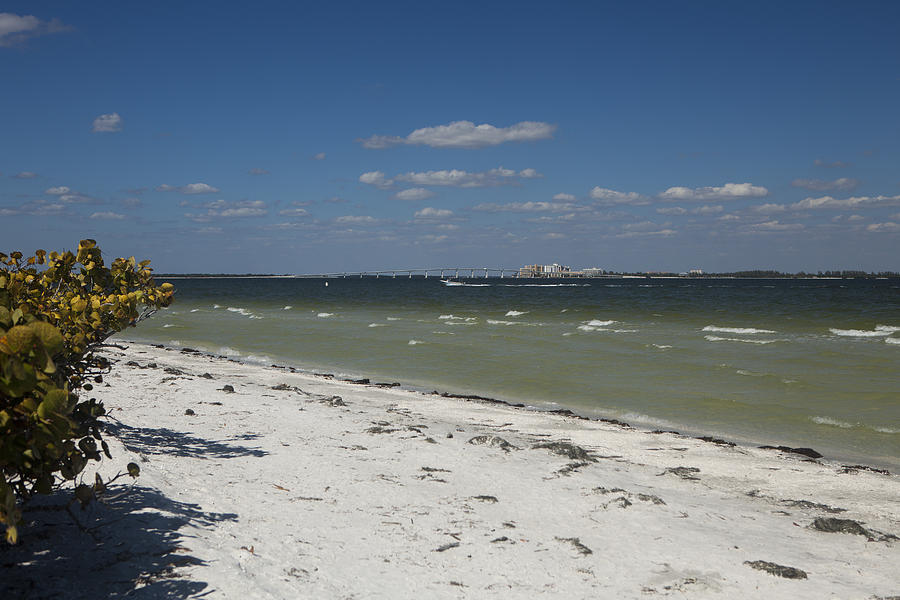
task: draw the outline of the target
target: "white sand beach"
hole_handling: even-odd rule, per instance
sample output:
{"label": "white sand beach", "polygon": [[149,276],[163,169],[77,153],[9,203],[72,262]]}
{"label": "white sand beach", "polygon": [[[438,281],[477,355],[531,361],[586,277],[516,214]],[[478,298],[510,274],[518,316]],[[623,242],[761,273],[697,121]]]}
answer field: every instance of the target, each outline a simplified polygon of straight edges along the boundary
{"label": "white sand beach", "polygon": [[125,342],[126,349],[109,348],[115,369],[93,392],[112,413],[107,438],[114,458],[86,468],[86,481],[92,482],[95,470],[108,480],[133,460],[142,470],[133,487],[121,477],[98,502],[66,512],[64,494],[40,500],[26,514],[21,545],[0,549],[1,598],[398,598],[888,598],[900,593],[900,477],[787,452],[717,444],[671,433],[653,433],[620,425],[502,405],[349,382],[277,368],[248,365],[195,353]]}

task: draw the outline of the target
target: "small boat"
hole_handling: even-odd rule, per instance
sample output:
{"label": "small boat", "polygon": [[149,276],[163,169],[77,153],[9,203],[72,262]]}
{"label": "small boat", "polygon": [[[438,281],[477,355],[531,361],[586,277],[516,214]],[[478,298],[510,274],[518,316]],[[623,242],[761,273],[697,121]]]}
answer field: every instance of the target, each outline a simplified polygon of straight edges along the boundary
{"label": "small boat", "polygon": [[445,279],[440,279],[441,283],[446,286],[463,286],[466,285],[462,282],[453,280]]}

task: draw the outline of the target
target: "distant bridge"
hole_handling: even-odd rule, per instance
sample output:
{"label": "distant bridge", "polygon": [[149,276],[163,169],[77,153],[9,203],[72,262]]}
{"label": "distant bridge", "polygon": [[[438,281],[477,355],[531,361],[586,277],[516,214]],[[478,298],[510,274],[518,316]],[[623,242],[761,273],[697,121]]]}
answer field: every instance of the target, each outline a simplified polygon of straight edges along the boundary
{"label": "distant bridge", "polygon": [[519,268],[469,267],[449,267],[439,268],[411,268],[347,272],[339,272],[312,274],[296,274],[296,278],[361,278],[368,277],[379,278],[383,277],[390,278],[404,277],[409,278],[417,277],[457,278],[519,277]]}

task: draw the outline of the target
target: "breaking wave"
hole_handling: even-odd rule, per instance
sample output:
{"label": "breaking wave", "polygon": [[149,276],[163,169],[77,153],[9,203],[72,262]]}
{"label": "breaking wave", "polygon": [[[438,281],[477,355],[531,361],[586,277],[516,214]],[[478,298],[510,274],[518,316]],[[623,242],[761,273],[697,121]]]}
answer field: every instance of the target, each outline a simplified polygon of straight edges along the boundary
{"label": "breaking wave", "polygon": [[877,327],[873,330],[842,329],[830,328],[829,331],[836,336],[847,337],[882,337],[889,336],[894,330],[889,330],[883,326],[882,330]]}
{"label": "breaking wave", "polygon": [[726,341],[747,343],[760,344],[770,344],[780,340],[771,340],[751,339],[733,338],[729,338],[709,335],[705,335],[705,339],[712,342]]}
{"label": "breaking wave", "polygon": [[770,334],[777,332],[773,330],[754,328],[726,327],[720,327],[712,325],[709,325],[702,328],[702,331],[725,333],[744,334]]}

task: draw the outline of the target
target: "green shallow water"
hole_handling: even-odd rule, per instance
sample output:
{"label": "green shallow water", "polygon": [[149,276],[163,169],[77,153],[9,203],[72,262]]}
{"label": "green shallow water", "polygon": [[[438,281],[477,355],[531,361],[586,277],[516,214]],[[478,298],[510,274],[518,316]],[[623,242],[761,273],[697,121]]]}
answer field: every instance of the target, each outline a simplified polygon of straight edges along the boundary
{"label": "green shallow water", "polygon": [[177,303],[120,337],[201,349],[253,362],[288,364],[302,368],[398,382],[418,388],[480,394],[547,407],[567,407],[589,415],[618,418],[646,426],[722,436],[740,442],[813,447],[833,458],[900,468],[900,291],[897,280],[653,280],[639,279],[547,281],[498,279],[466,280],[471,285],[447,287],[435,279],[329,279],[272,279],[176,279]]}

